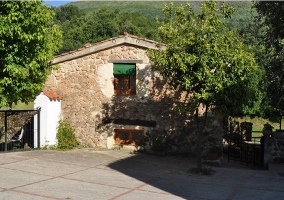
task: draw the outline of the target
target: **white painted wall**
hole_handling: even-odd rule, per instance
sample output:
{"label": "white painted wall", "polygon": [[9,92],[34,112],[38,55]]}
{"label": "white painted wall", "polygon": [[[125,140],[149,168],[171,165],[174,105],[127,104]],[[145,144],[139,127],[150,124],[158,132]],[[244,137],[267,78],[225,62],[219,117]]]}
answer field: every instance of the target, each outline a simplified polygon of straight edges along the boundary
{"label": "white painted wall", "polygon": [[[42,93],[40,93],[36,98],[34,102],[34,107],[36,110],[39,106],[41,108],[40,115],[40,147],[42,147],[48,145],[52,145],[57,144],[56,136],[58,123],[60,119],[61,105],[61,100],[50,100],[47,96]],[[35,131],[35,137],[34,135],[35,141],[35,147],[39,148],[37,145],[37,135]],[[35,127],[37,123],[38,122],[35,122]]]}

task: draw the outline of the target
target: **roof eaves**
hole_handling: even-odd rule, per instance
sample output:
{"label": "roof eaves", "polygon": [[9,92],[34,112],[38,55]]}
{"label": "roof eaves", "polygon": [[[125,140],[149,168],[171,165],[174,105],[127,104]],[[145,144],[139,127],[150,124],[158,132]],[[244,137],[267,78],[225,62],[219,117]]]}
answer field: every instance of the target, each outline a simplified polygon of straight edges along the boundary
{"label": "roof eaves", "polygon": [[93,45],[89,43],[85,44],[84,47],[78,49],[73,51],[66,52],[56,56],[55,57],[50,63],[52,65],[56,64],[88,55],[94,53],[107,49],[120,45],[124,44],[124,43],[133,45],[138,46],[144,48],[156,49],[160,49],[164,50],[167,46],[164,44],[160,44],[152,40],[151,40],[133,35],[129,35],[126,31],[124,35],[120,35],[116,37],[115,37],[95,43]]}

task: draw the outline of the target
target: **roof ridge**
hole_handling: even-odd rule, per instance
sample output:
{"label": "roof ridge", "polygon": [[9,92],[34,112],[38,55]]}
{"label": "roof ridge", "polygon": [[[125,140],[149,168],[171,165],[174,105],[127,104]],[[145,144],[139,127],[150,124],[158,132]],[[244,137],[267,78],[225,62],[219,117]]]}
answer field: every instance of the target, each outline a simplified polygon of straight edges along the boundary
{"label": "roof ridge", "polygon": [[[124,32],[122,35],[118,35],[118,36],[107,39],[98,42],[92,43],[94,44],[88,43],[84,44],[83,47],[78,48],[77,50],[73,50],[66,52],[64,52],[55,56],[55,58],[56,58],[70,54],[75,54],[75,53],[83,50],[105,42],[111,41],[115,41],[117,39],[125,37],[126,38],[128,37],[139,40],[139,41],[143,40],[142,41],[153,43],[160,44],[162,43],[157,42],[153,40],[148,39],[144,37],[140,37],[135,35],[129,34],[128,32]],[[165,45],[165,44],[161,44],[163,45]]]}

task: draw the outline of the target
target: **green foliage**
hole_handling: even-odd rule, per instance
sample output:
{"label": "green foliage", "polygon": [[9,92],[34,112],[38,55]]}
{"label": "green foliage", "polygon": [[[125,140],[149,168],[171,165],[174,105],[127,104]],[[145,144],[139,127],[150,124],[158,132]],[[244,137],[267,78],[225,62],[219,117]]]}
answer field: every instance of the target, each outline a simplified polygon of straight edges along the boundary
{"label": "green foliage", "polygon": [[258,67],[254,58],[252,50],[244,44],[236,32],[229,30],[227,26],[220,17],[220,12],[224,12],[224,8],[231,12],[230,9],[223,6],[223,10],[218,9],[214,1],[202,3],[202,13],[196,15],[189,3],[185,7],[181,6],[175,7],[170,3],[164,7],[165,20],[160,27],[158,31],[160,42],[167,44],[167,50],[163,51],[149,50],[148,54],[153,62],[153,70],[159,71],[164,77],[167,77],[168,83],[174,88],[182,88],[183,90],[194,94],[190,102],[197,105],[201,103],[213,108],[215,112],[223,114],[241,113],[249,102],[253,106],[258,101],[261,94],[257,87],[261,78],[261,71]]}
{"label": "green foliage", "polygon": [[[202,11],[196,13],[189,3],[175,7],[172,3],[165,5],[163,11],[165,18],[158,30],[159,38],[159,42],[167,44],[167,50],[148,50],[147,52],[153,64],[152,69],[159,72],[162,76],[166,78],[169,85],[175,89],[179,88],[188,93],[192,94],[188,101],[191,106],[186,105],[185,108],[193,107],[195,110],[197,133],[198,133],[197,144],[197,166],[198,170],[202,171],[201,160],[201,137],[206,123],[208,111],[211,109],[214,112],[223,115],[227,115],[242,112],[248,104],[252,105],[257,102],[261,92],[257,87],[261,79],[261,73],[254,57],[252,49],[244,44],[242,40],[234,30],[230,30],[225,19],[230,17],[234,9],[223,4],[219,10],[215,1],[210,1],[201,3],[202,7]],[[199,123],[199,117],[198,108],[201,104],[205,106],[205,111],[203,123]]]}
{"label": "green foliage", "polygon": [[281,16],[284,10],[284,2],[278,1],[256,1],[254,5],[256,9],[258,14],[255,18],[255,27],[262,27],[261,32],[262,33],[259,38],[259,46],[262,46],[262,50],[259,55],[259,63],[265,68],[266,74],[266,79],[267,87],[266,89],[267,95],[264,106],[266,114],[273,115],[284,115],[284,69],[283,64],[284,58],[283,53],[284,41],[283,43],[284,35],[284,29],[283,31],[284,20]]}
{"label": "green foliage", "polygon": [[69,20],[69,21],[73,18],[77,18],[82,16],[83,15],[84,15],[83,11],[81,11],[78,7],[71,4],[66,4],[68,5],[64,5],[57,8],[52,8],[56,14],[56,19],[55,17],[56,23],[61,24],[66,21]]}
{"label": "green foliage", "polygon": [[[107,10],[116,15],[109,15],[109,17],[116,21],[115,17],[119,21],[112,24],[113,30],[117,30],[119,23],[123,27],[130,25],[133,27],[126,29],[131,34],[136,35],[150,39],[155,40],[156,36],[157,25],[153,20],[159,19],[162,22],[165,18],[162,9],[165,2],[135,1],[136,2],[128,1],[120,1],[119,3],[112,1],[98,1],[94,2],[90,1],[75,1],[53,9],[56,13],[56,23],[60,24],[64,32],[64,44],[60,52],[64,52],[76,49],[83,46],[86,43],[100,41],[104,39],[108,39],[106,36],[102,37],[101,33],[94,34],[92,38],[84,37],[84,32],[80,26],[85,22],[80,19],[81,22],[77,25],[75,23],[79,18],[83,18],[83,14],[90,17],[92,13],[102,10]],[[242,2],[227,2],[228,4],[237,8],[235,13],[232,14],[232,19],[228,21],[230,27],[241,29],[251,21],[250,10],[251,12],[251,2],[240,1]],[[193,10],[200,12],[200,2],[190,2]],[[173,4],[176,5],[185,5],[186,1],[178,1]],[[116,36],[126,30],[120,30],[120,32],[115,32],[117,35],[111,35],[111,37]],[[103,23],[103,20],[98,19],[94,26],[97,24]],[[120,13],[124,13],[126,17],[122,17],[120,21],[119,18]],[[219,8],[221,5],[221,1],[216,4]],[[102,27],[96,27],[96,29],[100,29]],[[252,25],[247,27],[253,27]]]}
{"label": "green foliage", "polygon": [[58,146],[56,145],[43,145],[45,146],[41,147],[41,150],[55,150],[60,149],[56,147]]}
{"label": "green foliage", "polygon": [[[280,130],[279,124],[280,126],[280,119],[276,120],[272,120],[269,118],[265,118],[258,116],[244,116],[240,117],[234,116],[236,117],[229,117],[229,122],[231,122],[235,121],[240,123],[244,122],[248,122],[252,123],[252,131],[259,131],[263,130],[264,124],[269,124],[276,128],[279,128]],[[252,133],[257,137],[258,137],[258,133]],[[281,123],[284,124],[284,120],[282,118]]]}
{"label": "green foliage", "polygon": [[51,69],[48,65],[48,62],[53,59],[54,54],[59,50],[61,43],[61,32],[58,25],[53,24],[54,12],[51,11],[49,7],[45,6],[41,0],[32,0],[30,1],[2,1],[0,5],[0,60],[0,107],[5,106],[11,103],[15,103],[19,101],[26,103],[33,101],[35,97],[42,89],[47,77],[50,73]]}
{"label": "green foliage", "polygon": [[[67,5],[73,5],[78,7],[82,11],[86,13],[92,12],[95,10],[106,8],[114,11],[116,10],[122,12],[137,12],[142,15],[148,18],[154,19],[159,18],[157,19],[162,20],[165,18],[162,11],[164,5],[166,1],[125,1],[121,0],[118,4],[117,1],[76,1],[68,3]],[[236,8],[236,12],[234,13],[232,22],[234,27],[238,26],[239,27],[243,26],[243,19],[246,19],[250,17],[251,1],[226,1],[227,4],[232,6]],[[199,12],[201,10],[200,5],[200,1],[190,1],[191,5],[193,9]],[[184,6],[188,1],[172,1],[175,6],[183,4]],[[221,5],[221,1],[217,3]]]}
{"label": "green foliage", "polygon": [[259,15],[257,16],[260,21],[265,28],[266,26],[265,38],[265,42],[269,47],[270,45],[274,46],[276,51],[279,52],[283,50],[283,44],[282,39],[284,39],[284,32],[283,28],[284,20],[281,16],[283,12],[284,8],[284,2],[280,1],[258,1],[254,3],[254,7],[255,7]]}
{"label": "green foliage", "polygon": [[145,17],[137,13],[133,13],[113,11],[108,9],[102,9],[80,16],[82,17],[73,17],[69,20],[64,21],[61,25],[62,29],[64,33],[64,40],[63,47],[59,52],[64,52],[76,49],[82,46],[87,43],[93,43],[114,37],[115,37],[126,32],[135,35],[143,36],[151,39],[155,39],[157,24],[154,20]]}
{"label": "green foliage", "polygon": [[144,138],[144,142],[149,142],[149,147],[150,145],[151,150],[159,152],[164,152],[168,149],[170,148],[168,142],[169,142],[168,135],[166,131],[162,132],[159,132],[155,130],[151,131],[147,131],[146,133],[146,137]]}
{"label": "green foliage", "polygon": [[71,124],[67,122],[62,122],[64,121],[60,120],[59,123],[56,137],[58,142],[57,149],[62,150],[69,150],[74,148],[78,146],[79,144],[79,142],[77,140],[75,135],[75,131]]}
{"label": "green foliage", "polygon": [[18,103],[12,105],[12,109],[15,110],[33,110],[34,108],[34,102],[29,102],[28,104],[20,102],[16,102]]}
{"label": "green foliage", "polygon": [[[147,1],[120,1],[119,3],[116,1],[78,1],[74,2],[69,3],[76,6],[81,10],[86,13],[94,12],[96,10],[105,9],[105,8],[118,12],[125,12],[132,13],[137,12],[141,15],[143,15],[148,18],[156,19],[157,17],[159,18],[163,16],[162,9],[164,2],[160,1],[151,1],[153,2]],[[177,2],[180,3],[182,2]]]}

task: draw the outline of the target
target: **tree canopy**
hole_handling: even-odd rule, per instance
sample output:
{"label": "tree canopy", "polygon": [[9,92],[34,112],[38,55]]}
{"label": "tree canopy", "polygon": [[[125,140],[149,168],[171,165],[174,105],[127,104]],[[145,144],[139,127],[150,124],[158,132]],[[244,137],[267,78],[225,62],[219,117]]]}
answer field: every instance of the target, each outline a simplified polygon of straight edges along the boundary
{"label": "tree canopy", "polygon": [[[218,112],[229,114],[240,112],[244,107],[248,101],[257,100],[256,94],[257,92],[257,83],[260,79],[254,76],[261,73],[255,61],[252,49],[245,45],[240,37],[233,31],[228,29],[226,25],[217,13],[222,11],[224,15],[229,15],[230,10],[224,6],[222,10],[217,9],[215,2],[202,3],[202,14],[195,14],[188,3],[186,7],[180,6],[175,8],[171,4],[165,6],[164,11],[166,19],[162,24],[158,31],[160,38],[160,42],[167,44],[167,51],[159,51],[151,50],[147,52],[154,64],[153,69],[158,71],[165,77],[167,77],[168,83],[175,88],[180,87],[185,91],[194,93],[193,99],[196,104],[202,103],[212,107]],[[253,85],[250,81],[254,81]]]}
{"label": "tree canopy", "polygon": [[[166,19],[158,29],[159,42],[167,44],[167,50],[149,50],[148,54],[153,64],[152,68],[158,72],[167,79],[168,84],[174,88],[180,88],[184,91],[192,94],[189,101],[195,109],[195,113],[197,125],[198,133],[197,151],[198,155],[198,168],[201,169],[201,137],[207,118],[207,114],[210,109],[216,113],[225,115],[237,113],[244,110],[249,103],[253,106],[260,96],[261,98],[261,93],[258,89],[258,83],[261,76],[261,72],[258,67],[251,49],[243,43],[242,39],[233,30],[229,30],[225,18],[230,16],[234,9],[223,5],[219,10],[214,1],[202,2],[202,9],[201,13],[195,13],[189,3],[185,6],[179,6],[175,7],[171,4],[165,5],[163,11]],[[199,116],[198,109],[199,105],[204,105],[206,109],[204,124],[199,124]]]}
{"label": "tree canopy", "polygon": [[273,115],[284,115],[284,69],[283,65],[284,61],[284,54],[283,50],[284,44],[284,32],[283,28],[284,22],[284,18],[281,17],[284,10],[284,2],[278,1],[270,2],[272,1],[258,1],[260,2],[255,2],[254,6],[258,14],[255,21],[255,26],[261,27],[261,34],[258,39],[259,46],[263,46],[262,50],[259,55],[259,63],[264,66],[266,73],[267,95],[265,103],[266,110],[266,114]]}
{"label": "tree canopy", "polygon": [[35,97],[42,89],[50,70],[48,63],[53,57],[60,47],[61,43],[61,32],[58,26],[53,24],[54,14],[48,6],[43,5],[43,1],[34,0],[30,1],[2,1],[0,4],[0,69],[0,106],[6,106],[11,103],[16,103],[19,101],[26,102],[33,101]]}
{"label": "tree canopy", "polygon": [[[157,28],[157,23],[153,20],[145,17],[137,13],[121,12],[117,11],[119,10],[100,9],[91,13],[83,14],[79,16],[75,16],[71,18],[64,21],[60,24],[62,29],[64,33],[63,41],[63,47],[59,52],[64,52],[76,49],[83,46],[83,44],[96,42],[113,37],[120,35],[124,32],[128,32],[131,34],[149,38],[154,39],[156,34],[155,28]],[[57,12],[59,16],[62,16],[61,12]]]}
{"label": "tree canopy", "polygon": [[55,16],[56,23],[61,24],[68,20],[70,21],[72,18],[76,18],[80,17],[85,14],[85,13],[78,8],[78,7],[71,4],[67,4],[62,6],[61,6],[57,8],[55,7],[51,7],[52,11],[53,9],[56,14],[56,18]]}

